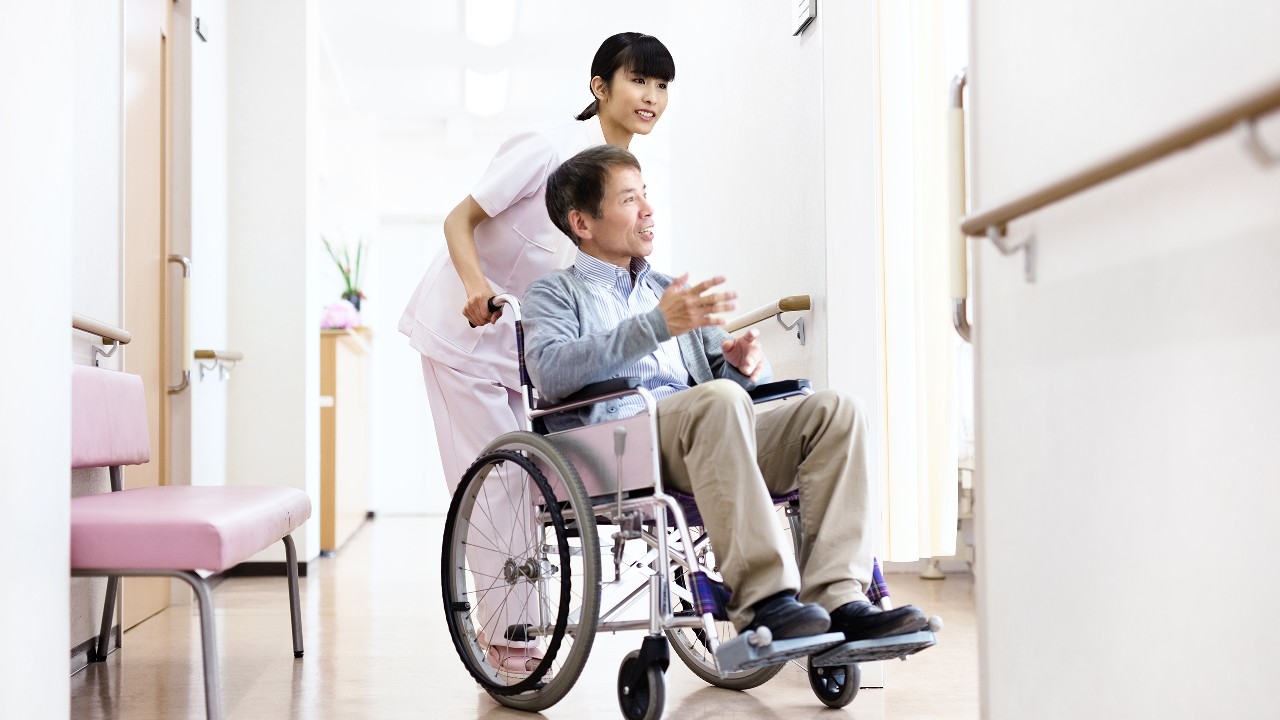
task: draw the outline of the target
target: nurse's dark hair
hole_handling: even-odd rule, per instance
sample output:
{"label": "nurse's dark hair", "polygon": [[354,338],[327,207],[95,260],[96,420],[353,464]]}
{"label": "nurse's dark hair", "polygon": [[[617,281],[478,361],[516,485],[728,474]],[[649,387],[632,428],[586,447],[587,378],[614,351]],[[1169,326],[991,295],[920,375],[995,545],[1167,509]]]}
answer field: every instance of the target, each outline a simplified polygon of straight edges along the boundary
{"label": "nurse's dark hair", "polygon": [[[591,78],[600,76],[608,88],[615,73],[620,67],[647,77],[660,78],[668,82],[674,80],[675,75],[674,60],[665,45],[655,37],[636,32],[625,32],[608,37],[596,52],[591,65]],[[593,100],[575,119],[585,121],[598,113],[598,100]]]}
{"label": "nurse's dark hair", "polygon": [[605,186],[610,171],[621,166],[641,170],[639,161],[625,148],[604,144],[583,150],[560,165],[548,178],[545,196],[545,202],[549,216],[556,226],[578,246],[582,241],[572,230],[569,221],[569,215],[572,210],[587,213],[596,218],[603,217],[602,208]]}

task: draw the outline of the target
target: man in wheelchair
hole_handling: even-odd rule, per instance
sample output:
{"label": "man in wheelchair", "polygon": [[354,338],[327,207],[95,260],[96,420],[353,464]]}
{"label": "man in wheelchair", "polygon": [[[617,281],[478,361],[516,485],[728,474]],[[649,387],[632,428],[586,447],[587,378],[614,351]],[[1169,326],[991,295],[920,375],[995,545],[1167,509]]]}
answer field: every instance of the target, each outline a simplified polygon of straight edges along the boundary
{"label": "man in wheelchair", "polygon": [[[771,373],[754,329],[735,339],[721,328],[721,314],[734,310],[735,292],[715,289],[725,281],[721,276],[695,284],[654,271],[645,259],[653,248],[654,226],[638,162],[627,150],[604,144],[584,151],[562,164],[549,178],[545,199],[551,219],[579,246],[575,264],[532,283],[524,299],[525,356],[532,379],[544,399],[557,402],[588,384],[619,377],[637,377],[656,399],[662,475],[669,486],[695,496],[725,582],[733,591],[728,613],[739,631],[766,626],[779,640],[840,631],[851,641],[917,632],[929,625],[926,615],[911,605],[884,611],[867,600],[873,561],[866,534],[871,518],[866,450],[866,414],[856,397],[827,389],[757,416],[747,392]],[[545,418],[550,431],[626,417],[641,410],[641,400],[632,395]],[[797,561],[777,521],[771,497],[799,489],[803,547]]]}

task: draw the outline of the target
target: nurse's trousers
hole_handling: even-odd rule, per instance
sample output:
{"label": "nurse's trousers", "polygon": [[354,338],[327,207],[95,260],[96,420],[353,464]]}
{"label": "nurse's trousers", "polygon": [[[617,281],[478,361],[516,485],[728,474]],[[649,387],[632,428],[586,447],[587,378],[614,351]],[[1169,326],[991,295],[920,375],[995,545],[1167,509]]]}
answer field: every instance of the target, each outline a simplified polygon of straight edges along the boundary
{"label": "nurse's trousers", "polygon": [[[423,356],[422,368],[446,480],[451,494],[456,490],[465,472],[489,443],[499,436],[522,428],[524,415],[522,394],[492,379],[478,377]],[[504,560],[513,548],[482,549],[470,544],[467,555],[477,584],[480,623],[487,642],[504,645],[502,634],[508,626],[536,622],[538,606],[530,584],[522,583],[510,588],[502,581]],[[527,495],[523,488],[513,487],[506,493],[490,495],[486,501],[486,512],[471,515],[472,532],[480,536],[498,540],[511,537],[527,538],[533,520],[531,507],[516,508],[503,500]],[[493,578],[490,588],[481,585],[481,578]],[[512,527],[519,526],[513,534]]]}

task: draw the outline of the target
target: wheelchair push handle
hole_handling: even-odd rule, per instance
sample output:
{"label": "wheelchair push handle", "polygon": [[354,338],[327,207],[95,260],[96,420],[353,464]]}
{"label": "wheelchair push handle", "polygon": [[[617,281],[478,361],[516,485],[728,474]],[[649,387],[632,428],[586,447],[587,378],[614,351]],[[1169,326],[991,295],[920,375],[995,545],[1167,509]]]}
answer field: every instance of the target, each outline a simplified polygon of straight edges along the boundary
{"label": "wheelchair push handle", "polygon": [[[487,308],[490,313],[496,313],[501,314],[503,305],[511,305],[516,308],[518,320],[518,302],[513,296],[506,294],[499,295],[491,296],[487,301]],[[468,324],[473,328],[478,327],[469,321]]]}

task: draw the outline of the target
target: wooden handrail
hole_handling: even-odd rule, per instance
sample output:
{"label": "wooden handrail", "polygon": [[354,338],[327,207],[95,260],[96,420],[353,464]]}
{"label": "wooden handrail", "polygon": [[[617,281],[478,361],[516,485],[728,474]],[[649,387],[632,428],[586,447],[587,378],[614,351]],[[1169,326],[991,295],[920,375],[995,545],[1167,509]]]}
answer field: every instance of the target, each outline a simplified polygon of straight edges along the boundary
{"label": "wooden handrail", "polygon": [[110,344],[114,343],[127,344],[131,341],[131,334],[125,330],[77,313],[72,313],[72,327],[77,330],[100,336],[104,344]]}
{"label": "wooden handrail", "polygon": [[227,362],[239,362],[243,360],[243,353],[236,351],[202,349],[195,349],[193,356],[195,360],[211,360]]}
{"label": "wooden handrail", "polygon": [[727,332],[733,332],[785,312],[810,310],[811,306],[811,299],[809,295],[786,296],[776,301],[760,307],[750,312],[727,321],[724,328]]}
{"label": "wooden handrail", "polygon": [[1033,211],[1087,189],[1233,128],[1243,121],[1251,121],[1280,107],[1280,80],[1260,91],[1186,124],[1134,149],[1112,157],[1010,201],[967,216],[960,221],[960,228],[967,236],[982,236],[988,234],[988,228],[1001,228],[1009,222]]}

